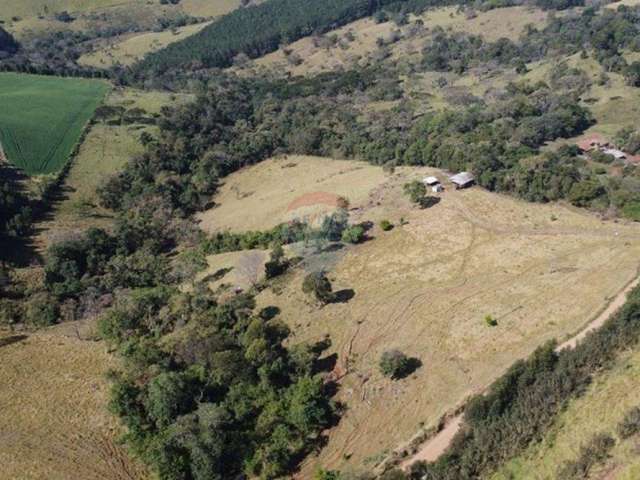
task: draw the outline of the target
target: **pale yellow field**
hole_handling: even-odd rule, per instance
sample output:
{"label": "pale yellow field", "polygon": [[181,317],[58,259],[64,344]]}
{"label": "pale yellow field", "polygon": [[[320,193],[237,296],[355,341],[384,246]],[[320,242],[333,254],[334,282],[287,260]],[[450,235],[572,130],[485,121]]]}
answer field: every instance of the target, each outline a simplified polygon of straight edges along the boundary
{"label": "pale yellow field", "polygon": [[215,199],[217,206],[198,215],[202,227],[206,232],[229,231],[263,230],[294,219],[307,219],[312,223],[335,209],[333,206],[319,202],[312,205],[294,208],[293,202],[303,199],[306,194],[327,193],[346,198],[352,207],[360,206],[367,202],[372,191],[385,180],[385,176],[380,167],[373,167],[367,163],[341,160],[330,160],[317,157],[295,156],[288,156],[268,160],[228,176]]}
{"label": "pale yellow field", "polygon": [[40,0],[0,0],[0,18],[4,18],[9,19],[14,16],[23,17],[34,17],[42,15],[52,15],[61,11],[78,12],[89,12],[95,10],[121,5],[131,5],[145,3],[145,0]]}
{"label": "pale yellow field", "polygon": [[577,459],[581,445],[586,444],[596,433],[607,433],[616,439],[617,444],[611,452],[611,458],[602,465],[594,469],[591,478],[599,478],[611,480],[632,480],[640,477],[640,459],[638,455],[638,437],[620,440],[616,433],[616,427],[627,411],[633,407],[640,406],[640,399],[637,394],[640,387],[640,350],[626,353],[619,358],[613,370],[604,374],[597,375],[585,395],[571,402],[567,410],[561,414],[542,442],[529,448],[524,454],[509,462],[493,476],[491,480],[505,480],[515,478],[525,480],[552,480],[556,478],[559,467],[565,462]]}
{"label": "pale yellow field", "polygon": [[26,339],[19,340],[6,333],[0,335],[0,446],[0,479],[5,480],[141,480],[149,477],[144,468],[130,458],[117,440],[121,432],[118,420],[107,412],[108,384],[105,378],[106,372],[117,365],[103,343],[90,340],[80,340],[75,333],[76,324],[67,324],[29,335]]}
{"label": "pale yellow field", "polygon": [[[464,13],[458,13],[454,7],[446,7],[432,10],[420,16],[427,30],[413,37],[406,36],[410,27],[406,26],[399,28],[393,21],[377,24],[371,19],[358,20],[324,35],[326,37],[336,34],[343,44],[327,48],[315,45],[312,37],[304,38],[284,47],[249,64],[248,69],[267,68],[277,72],[288,72],[295,75],[305,75],[334,69],[355,63],[367,63],[379,48],[376,43],[377,38],[389,39],[393,31],[400,30],[404,38],[389,46],[393,59],[405,60],[409,57],[414,57],[422,48],[430,30],[437,26],[453,31],[459,31],[483,36],[487,41],[494,41],[502,37],[517,39],[527,24],[532,23],[540,28],[546,21],[546,13],[541,10],[524,7],[508,7],[478,13],[474,18],[467,19]],[[292,51],[291,57],[297,57],[302,61],[298,66],[289,63],[284,53],[285,49]],[[351,42],[346,42],[344,38],[348,31],[356,38]]]}
{"label": "pale yellow field", "polygon": [[138,61],[147,54],[160,50],[170,44],[184,39],[200,31],[207,26],[210,22],[205,22],[179,28],[174,31],[150,32],[130,36],[126,39],[104,47],[94,52],[81,56],[78,60],[78,64],[100,68],[110,68],[117,64],[128,66]]}
{"label": "pale yellow field", "polygon": [[[193,16],[204,17],[214,17],[226,14],[240,6],[241,4],[240,0],[181,0],[179,5],[184,12]],[[259,3],[254,1],[253,3]]]}
{"label": "pale yellow field", "polygon": [[179,10],[193,16],[204,17],[213,17],[225,14],[239,7],[241,0],[181,0],[178,5],[161,6],[160,0],[0,0],[0,19],[9,19],[15,16],[26,18],[53,15],[59,12],[66,11],[77,14],[84,14],[116,7],[139,8],[158,8]]}
{"label": "pale yellow field", "polygon": [[[197,274],[196,281],[206,281],[209,287],[214,291],[226,284],[233,289],[249,290],[255,283],[264,279],[265,275],[264,265],[268,258],[268,252],[260,250],[244,250],[246,251],[231,252],[208,256],[207,261],[208,265],[207,269]],[[217,273],[220,278],[214,278]]]}
{"label": "pale yellow field", "polygon": [[[424,168],[399,168],[394,176],[384,176],[379,168],[355,163],[357,173],[348,179],[348,162],[312,159],[306,168],[282,169],[283,160],[272,160],[232,175],[222,192],[223,204],[206,215],[210,232],[218,228],[245,230],[267,227],[286,218],[286,207],[294,198],[324,189],[336,171],[345,171],[336,177],[347,190],[338,192],[353,200],[352,222],[389,220],[397,226],[388,233],[374,227],[371,241],[331,254],[308,258],[306,265],[327,269],[335,290],[353,289],[356,295],[347,303],[333,304],[319,309],[300,291],[305,266],[292,271],[290,284],[262,292],[258,298],[259,307],[274,305],[281,309],[283,319],[293,328],[293,342],[317,341],[330,334],[333,344],[330,352],[339,354],[334,376],[341,378],[338,399],[348,404],[347,412],[337,427],[330,432],[328,444],[317,457],[306,461],[302,475],[310,475],[317,466],[361,469],[374,467],[385,455],[434,422],[474,392],[484,388],[518,358],[522,358],[549,338],[565,338],[580,330],[637,273],[640,250],[640,227],[634,224],[605,222],[590,214],[560,205],[534,205],[474,188],[463,192],[448,188],[437,205],[422,211],[410,205],[400,190],[406,181],[432,172],[444,179],[442,172]],[[395,347],[422,360],[424,366],[408,379],[395,382],[382,378],[376,366],[382,351]],[[488,313],[498,319],[499,326],[490,329],[483,320]]]}

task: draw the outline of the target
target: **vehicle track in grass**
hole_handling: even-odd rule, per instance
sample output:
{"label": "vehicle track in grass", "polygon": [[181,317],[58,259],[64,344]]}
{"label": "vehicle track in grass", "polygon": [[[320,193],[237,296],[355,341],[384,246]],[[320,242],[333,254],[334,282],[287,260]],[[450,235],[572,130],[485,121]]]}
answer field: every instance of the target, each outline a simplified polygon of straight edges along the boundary
{"label": "vehicle track in grass", "polygon": [[[456,434],[460,429],[463,423],[463,412],[457,415],[450,417],[436,434],[423,443],[419,450],[401,463],[400,466],[403,470],[408,470],[413,463],[420,461],[433,462],[446,452]],[[574,336],[562,343],[556,348],[556,352],[568,348],[574,348],[590,333],[596,330],[606,323],[626,302],[628,294],[636,287],[640,284],[640,277],[636,277],[623,288],[608,304],[602,312],[601,312]],[[488,385],[482,393],[486,392]]]}

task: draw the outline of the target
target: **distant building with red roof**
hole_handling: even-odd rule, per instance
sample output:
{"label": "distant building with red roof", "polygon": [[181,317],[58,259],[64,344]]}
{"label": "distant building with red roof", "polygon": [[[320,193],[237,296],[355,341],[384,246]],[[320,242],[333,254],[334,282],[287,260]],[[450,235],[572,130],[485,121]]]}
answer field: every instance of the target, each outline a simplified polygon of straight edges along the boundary
{"label": "distant building with red roof", "polygon": [[600,134],[595,133],[585,137],[577,142],[577,146],[584,152],[591,151],[597,149],[607,148],[611,146],[609,141],[605,137]]}

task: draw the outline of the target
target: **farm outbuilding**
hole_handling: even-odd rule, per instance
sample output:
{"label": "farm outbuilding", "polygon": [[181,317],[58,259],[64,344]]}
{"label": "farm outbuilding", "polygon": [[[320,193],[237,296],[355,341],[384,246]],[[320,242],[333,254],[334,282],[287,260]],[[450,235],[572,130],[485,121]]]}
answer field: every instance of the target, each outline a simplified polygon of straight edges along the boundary
{"label": "farm outbuilding", "polygon": [[626,153],[618,149],[612,148],[606,148],[601,151],[604,153],[612,156],[617,160],[625,160],[627,156]]}
{"label": "farm outbuilding", "polygon": [[436,184],[431,187],[431,191],[434,193],[438,193],[444,191],[444,187],[440,184]]}
{"label": "farm outbuilding", "polygon": [[469,172],[462,172],[450,177],[450,181],[455,184],[457,189],[469,187],[475,183],[475,179],[473,175]]}
{"label": "farm outbuilding", "polygon": [[609,141],[603,136],[599,134],[592,134],[583,138],[577,142],[578,147],[584,152],[606,148],[610,146]]}
{"label": "farm outbuilding", "polygon": [[423,179],[423,183],[428,186],[432,186],[440,184],[440,182],[437,177],[432,176],[428,176]]}

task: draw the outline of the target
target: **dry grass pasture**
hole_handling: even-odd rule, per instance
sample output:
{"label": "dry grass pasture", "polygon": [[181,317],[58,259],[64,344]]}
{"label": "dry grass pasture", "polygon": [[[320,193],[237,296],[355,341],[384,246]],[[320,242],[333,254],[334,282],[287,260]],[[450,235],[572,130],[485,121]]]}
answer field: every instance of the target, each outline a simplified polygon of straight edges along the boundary
{"label": "dry grass pasture", "polygon": [[149,477],[144,468],[130,458],[117,440],[121,432],[118,420],[107,412],[108,386],[105,376],[107,370],[117,366],[113,356],[108,354],[103,343],[79,339],[75,333],[76,324],[67,324],[22,337],[18,334],[0,333],[0,462],[2,466],[0,473],[1,480],[68,480],[72,479],[93,480],[141,480]]}
{"label": "dry grass pasture", "polygon": [[62,11],[77,12],[88,12],[120,5],[124,3],[131,5],[138,3],[144,3],[144,0],[39,0],[22,0],[18,1],[4,0],[0,3],[0,19],[9,19],[15,16],[25,18],[51,15]]}
{"label": "dry grass pasture", "polygon": [[260,250],[248,250],[244,251],[232,252],[207,256],[208,267],[203,271],[198,273],[196,277],[196,281],[204,281],[208,284],[209,288],[215,291],[226,286],[233,288],[238,288],[244,290],[249,290],[255,283],[264,279],[265,275],[264,270],[264,266],[268,259],[268,252]]}
{"label": "dry grass pasture", "polygon": [[[469,18],[452,6],[430,10],[419,17],[415,16],[411,20],[422,19],[426,28],[425,32],[409,35],[410,26],[399,27],[391,21],[378,24],[370,18],[362,19],[327,33],[323,37],[327,38],[336,35],[339,41],[335,45],[327,46],[311,37],[301,39],[249,63],[247,69],[266,68],[282,73],[286,72],[295,75],[306,75],[333,70],[356,63],[366,63],[374,56],[379,48],[376,42],[378,38],[388,40],[395,31],[403,32],[403,38],[389,45],[392,58],[399,60],[414,56],[421,51],[430,30],[437,26],[453,31],[459,31],[483,36],[487,41],[494,41],[502,37],[517,39],[527,24],[533,23],[540,28],[546,21],[546,13],[538,9],[518,6],[497,9],[478,13],[475,17]],[[300,63],[289,62],[285,50],[290,52],[289,58],[297,58]],[[351,42],[345,39],[350,35],[354,38]]]}
{"label": "dry grass pasture", "polygon": [[557,478],[558,470],[564,462],[577,459],[581,445],[586,444],[595,434],[606,433],[615,438],[617,443],[611,452],[611,457],[602,465],[594,469],[593,474],[588,478],[597,478],[611,480],[632,480],[640,477],[640,460],[638,456],[639,440],[636,436],[622,441],[616,433],[616,427],[628,410],[634,407],[640,406],[640,400],[637,395],[640,384],[640,351],[636,350],[621,355],[613,369],[603,374],[596,376],[585,395],[572,401],[566,411],[561,414],[542,442],[531,447],[525,453],[509,462],[491,477],[492,480],[505,480],[515,478],[525,480],[551,480]]}
{"label": "dry grass pasture", "polygon": [[131,65],[139,60],[147,54],[160,50],[170,44],[181,40],[198,32],[207,26],[210,22],[204,22],[179,28],[174,31],[150,32],[139,34],[134,34],[123,40],[106,46],[88,54],[84,55],[78,59],[78,64],[99,68],[110,68],[117,64],[126,65]]}
{"label": "dry grass pasture", "polygon": [[[387,233],[374,226],[370,242],[309,258],[289,275],[289,281],[258,295],[259,307],[278,306],[293,332],[292,342],[317,341],[329,334],[334,344],[328,354],[338,354],[333,376],[340,379],[337,398],[347,404],[347,411],[337,427],[330,431],[328,444],[317,457],[307,459],[300,478],[308,478],[318,465],[356,469],[374,466],[389,453],[499,376],[515,359],[524,357],[549,338],[563,339],[580,330],[637,274],[640,249],[640,228],[633,224],[606,222],[588,213],[557,204],[535,205],[487,192],[479,188],[456,191],[448,185],[438,204],[423,210],[411,206],[401,193],[404,182],[430,173],[445,178],[442,172],[426,168],[399,168],[393,176],[383,175],[378,167],[355,163],[356,173],[351,179],[343,172],[341,183],[346,190],[334,191],[350,199],[352,222],[389,220],[397,226]],[[284,159],[270,161],[233,174],[218,199],[223,204],[210,212],[204,226],[211,231],[228,228],[239,231],[267,227],[286,219],[287,207],[293,199],[321,190],[318,180],[348,169],[349,162],[289,157],[288,163],[305,162],[305,166],[281,169]],[[354,289],[353,299],[317,309],[300,290],[304,272],[326,267],[336,290]],[[396,348],[420,359],[424,365],[406,380],[390,381],[380,375],[377,364],[383,351]],[[498,327],[488,327],[483,318],[490,314],[498,320]]]}
{"label": "dry grass pasture", "polygon": [[217,206],[200,214],[201,227],[208,232],[228,230],[232,231],[263,230],[294,219],[314,220],[322,217],[335,209],[335,202],[328,201],[333,197],[344,197],[354,206],[362,205],[368,201],[370,193],[386,179],[381,169],[363,162],[332,160],[317,157],[289,156],[274,158],[237,172],[225,178],[224,184],[214,199]]}
{"label": "dry grass pasture", "polygon": [[160,4],[160,0],[22,0],[18,1],[4,0],[0,3],[0,19],[8,20],[15,16],[24,19],[28,19],[41,16],[48,16],[64,11],[79,15],[108,11],[115,8],[124,7],[130,9],[144,9],[149,10],[162,8],[168,11],[174,10],[181,11],[189,15],[201,17],[213,17],[225,14],[240,6],[240,0],[181,0],[177,6],[170,5],[166,6]]}

